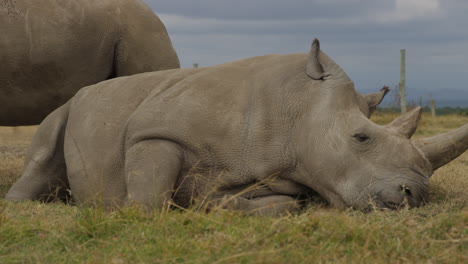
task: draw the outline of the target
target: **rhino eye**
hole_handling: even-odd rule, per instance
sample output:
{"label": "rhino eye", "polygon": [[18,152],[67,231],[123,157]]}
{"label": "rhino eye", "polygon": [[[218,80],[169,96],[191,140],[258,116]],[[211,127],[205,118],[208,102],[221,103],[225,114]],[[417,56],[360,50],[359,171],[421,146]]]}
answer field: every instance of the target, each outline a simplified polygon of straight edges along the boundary
{"label": "rhino eye", "polygon": [[358,141],[361,142],[365,142],[369,140],[370,138],[370,137],[363,133],[358,133],[352,136]]}

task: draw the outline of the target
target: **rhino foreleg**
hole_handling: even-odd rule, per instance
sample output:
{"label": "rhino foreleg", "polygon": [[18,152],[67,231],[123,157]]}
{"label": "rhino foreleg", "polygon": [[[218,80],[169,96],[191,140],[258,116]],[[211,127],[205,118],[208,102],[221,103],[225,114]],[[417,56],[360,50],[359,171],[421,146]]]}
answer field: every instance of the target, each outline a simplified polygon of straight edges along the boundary
{"label": "rhino foreleg", "polygon": [[126,153],[125,170],[127,190],[127,204],[141,204],[150,210],[154,209],[156,210],[160,209],[170,201],[177,178],[180,171],[181,163],[181,153],[179,147],[175,144],[171,142],[162,140],[146,140],[138,143],[130,147]]}
{"label": "rhino foreleg", "polygon": [[66,166],[64,156],[64,136],[68,118],[69,106],[69,102],[56,110],[45,119],[37,131],[30,146],[27,154],[23,173],[19,180],[14,184],[7,194],[5,199],[14,201],[33,200],[38,200],[51,201],[57,199],[65,199],[68,195],[69,184],[67,177]]}
{"label": "rhino foreleg", "polygon": [[259,216],[279,216],[299,211],[300,207],[298,200],[292,197],[284,195],[274,195],[262,197],[251,199],[247,199],[239,196],[233,195],[225,195],[220,203],[221,206],[227,209],[236,210]]}

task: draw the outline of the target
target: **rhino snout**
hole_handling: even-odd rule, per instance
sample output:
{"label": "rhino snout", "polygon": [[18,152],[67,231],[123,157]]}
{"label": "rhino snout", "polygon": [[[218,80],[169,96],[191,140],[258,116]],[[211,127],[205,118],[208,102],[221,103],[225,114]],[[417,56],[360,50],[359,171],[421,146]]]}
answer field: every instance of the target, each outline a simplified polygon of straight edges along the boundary
{"label": "rhino snout", "polygon": [[418,207],[427,203],[428,201],[427,189],[416,186],[412,186],[407,184],[401,184],[396,186],[392,186],[389,188],[384,189],[377,192],[374,199],[378,207],[380,207],[394,210],[408,206],[411,207]]}

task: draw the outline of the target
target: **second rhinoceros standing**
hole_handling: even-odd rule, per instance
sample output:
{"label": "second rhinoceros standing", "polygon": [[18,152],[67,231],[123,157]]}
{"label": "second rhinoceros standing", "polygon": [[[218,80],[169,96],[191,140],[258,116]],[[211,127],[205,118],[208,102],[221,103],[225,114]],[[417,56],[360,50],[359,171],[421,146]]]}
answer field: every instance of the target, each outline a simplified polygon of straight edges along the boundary
{"label": "second rhinoceros standing", "polygon": [[356,92],[352,82],[339,66],[319,50],[319,42],[315,39],[310,54],[272,55],[252,58],[209,68],[173,70],[143,74],[107,81],[81,90],[73,99],[53,113],[42,123],[29,150],[23,175],[7,194],[9,200],[37,200],[53,194],[56,188],[70,189],[73,196],[79,203],[103,203],[109,206],[139,203],[153,209],[159,209],[168,201],[186,207],[194,197],[207,197],[241,210],[272,215],[294,210],[297,196],[315,191],[338,208],[352,207],[366,210],[371,205],[395,209],[407,201],[410,206],[419,206],[428,201],[428,181],[434,170],[458,156],[468,148],[468,125],[436,137],[418,140],[410,140],[420,118],[421,108],[416,108],[386,126],[377,125],[368,119],[369,109],[379,102],[384,93],[363,96]]}
{"label": "second rhinoceros standing", "polygon": [[66,102],[82,87],[115,77],[160,70],[179,68],[179,61],[165,28],[157,16],[140,0],[36,0],[1,0],[0,5],[0,126],[32,125],[38,124],[51,112]]}

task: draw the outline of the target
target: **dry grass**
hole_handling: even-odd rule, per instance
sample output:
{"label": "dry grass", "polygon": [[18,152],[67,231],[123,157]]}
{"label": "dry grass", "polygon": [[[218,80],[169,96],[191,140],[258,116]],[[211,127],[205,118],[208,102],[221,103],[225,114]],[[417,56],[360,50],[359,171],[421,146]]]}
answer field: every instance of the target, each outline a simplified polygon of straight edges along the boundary
{"label": "dry grass", "polygon": [[30,127],[0,127],[0,197],[4,197],[6,193],[11,186],[20,176],[27,148],[37,128],[35,125]]}
{"label": "dry grass", "polygon": [[[468,152],[461,157],[437,171],[431,179],[431,204],[422,208],[392,212],[385,211],[366,214],[355,211],[340,211],[328,208],[320,203],[312,204],[300,214],[278,218],[267,218],[241,215],[236,213],[219,211],[208,213],[199,212],[193,209],[149,214],[144,213],[133,207],[114,212],[56,204],[42,204],[34,202],[16,203],[0,202],[0,263],[312,263],[319,262],[382,263],[467,263],[468,241]],[[19,177],[26,147],[32,136],[35,128],[21,128],[13,133],[11,128],[2,128],[0,132],[0,184],[2,197],[15,179]],[[468,117],[450,116],[432,118],[424,116],[416,136],[428,136],[447,131],[468,123]],[[393,116],[376,114],[373,119],[379,123],[388,123]]]}
{"label": "dry grass", "polygon": [[[420,122],[418,129],[415,134],[415,137],[426,137],[435,135],[446,132],[459,127],[463,125],[468,123],[468,116],[450,115],[441,116],[433,117],[428,113],[423,113]],[[384,114],[377,112],[371,119],[378,124],[384,125],[389,123],[400,115],[396,114]]]}

